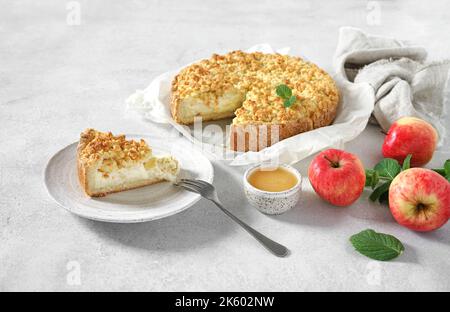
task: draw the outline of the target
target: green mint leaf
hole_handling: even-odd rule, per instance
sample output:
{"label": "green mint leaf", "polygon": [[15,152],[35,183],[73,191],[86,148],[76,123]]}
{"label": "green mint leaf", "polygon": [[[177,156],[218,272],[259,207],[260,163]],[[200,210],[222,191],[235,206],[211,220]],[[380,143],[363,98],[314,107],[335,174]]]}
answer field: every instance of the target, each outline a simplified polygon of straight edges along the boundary
{"label": "green mint leaf", "polygon": [[392,181],[387,181],[375,188],[371,195],[369,197],[370,200],[374,202],[381,196],[385,193],[388,193],[390,185]]}
{"label": "green mint leaf", "polygon": [[399,174],[401,170],[401,167],[396,159],[386,158],[382,160],[376,165],[375,164],[374,170],[378,172],[379,176],[391,179],[392,180],[398,174]]}
{"label": "green mint leaf", "polygon": [[450,159],[447,159],[444,164],[444,169],[446,174],[450,174]]}
{"label": "green mint leaf", "polygon": [[292,95],[292,91],[287,85],[283,84],[276,86],[276,94],[283,99],[288,100]]}
{"label": "green mint leaf", "polygon": [[391,235],[382,233],[378,233],[371,229],[367,229],[350,237],[350,241],[356,251],[372,259],[376,260],[385,261],[393,259],[399,256],[404,250],[404,246],[398,239]]}
{"label": "green mint leaf", "polygon": [[290,98],[284,101],[284,106],[287,108],[291,107],[294,104],[296,100],[296,96],[291,96]]}
{"label": "green mint leaf", "polygon": [[383,205],[384,204],[388,206],[389,206],[389,192],[387,191],[383,193],[379,196],[378,200],[379,202],[379,203]]}
{"label": "green mint leaf", "polygon": [[444,166],[445,177],[446,177],[449,182],[450,180],[450,159],[449,159],[445,161]]}
{"label": "green mint leaf", "polygon": [[377,185],[379,181],[379,175],[377,171],[374,171],[373,175],[372,180],[371,188],[374,189],[375,189],[375,188]]}
{"label": "green mint leaf", "polygon": [[365,170],[366,178],[365,186],[371,187],[373,190],[379,181],[379,177],[378,172],[372,169],[367,169]]}
{"label": "green mint leaf", "polygon": [[412,156],[412,154],[408,154],[406,158],[405,158],[403,162],[402,169],[403,171],[408,169],[410,168],[410,164]]}
{"label": "green mint leaf", "polygon": [[371,188],[373,181],[372,181],[373,179],[373,174],[375,171],[371,169],[365,169],[366,180],[365,181],[365,186],[368,187],[370,186]]}
{"label": "green mint leaf", "polygon": [[443,168],[434,168],[436,169],[431,169],[444,177],[446,177],[445,169]]}

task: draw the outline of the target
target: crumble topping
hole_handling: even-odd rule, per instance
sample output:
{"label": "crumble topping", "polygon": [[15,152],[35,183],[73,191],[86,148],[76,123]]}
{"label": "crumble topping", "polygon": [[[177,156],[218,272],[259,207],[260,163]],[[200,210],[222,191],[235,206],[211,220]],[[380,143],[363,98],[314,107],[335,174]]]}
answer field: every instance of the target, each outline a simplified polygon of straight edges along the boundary
{"label": "crumble topping", "polygon": [[152,151],[145,141],[141,139],[139,142],[132,140],[126,140],[125,135],[119,135],[115,136],[110,132],[106,133],[97,131],[93,129],[86,129],[81,135],[80,139],[79,156],[82,160],[90,164],[101,161],[101,166],[98,171],[108,173],[115,169],[131,165],[137,162],[141,162],[151,157]]}
{"label": "crumble topping", "polygon": [[[321,120],[317,117],[328,111],[334,110],[339,100],[339,93],[334,81],[326,72],[314,64],[297,57],[278,54],[265,54],[260,52],[248,53],[240,51],[235,51],[222,55],[215,54],[210,58],[191,65],[181,70],[172,83],[172,100],[177,105],[186,98],[192,97],[199,98],[208,105],[217,105],[219,97],[229,90],[234,88],[246,95],[241,107],[235,112],[234,124],[253,123],[283,123],[300,119]],[[283,100],[276,93],[276,87],[281,84],[286,84],[297,98],[297,103],[289,108],[284,107]]]}

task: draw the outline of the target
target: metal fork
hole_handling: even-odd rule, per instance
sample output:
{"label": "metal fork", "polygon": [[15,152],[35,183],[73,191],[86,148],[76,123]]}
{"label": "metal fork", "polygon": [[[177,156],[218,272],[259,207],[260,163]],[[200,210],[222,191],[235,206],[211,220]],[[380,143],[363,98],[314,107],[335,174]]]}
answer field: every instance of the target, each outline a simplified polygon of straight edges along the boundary
{"label": "metal fork", "polygon": [[199,180],[186,179],[182,179],[177,183],[175,185],[183,188],[189,191],[197,193],[216,204],[223,212],[242,227],[262,244],[266,248],[275,255],[279,257],[284,257],[288,255],[289,251],[286,247],[270,239],[264,235],[249,226],[234,215],[226,209],[224,207],[220,201],[218,197],[217,193],[213,185],[205,181]]}

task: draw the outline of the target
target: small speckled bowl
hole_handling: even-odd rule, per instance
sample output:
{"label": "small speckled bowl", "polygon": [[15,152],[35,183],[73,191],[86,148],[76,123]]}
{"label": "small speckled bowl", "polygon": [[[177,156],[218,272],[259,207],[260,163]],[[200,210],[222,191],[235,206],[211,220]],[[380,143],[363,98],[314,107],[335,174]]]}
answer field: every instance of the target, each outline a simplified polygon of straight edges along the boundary
{"label": "small speckled bowl", "polygon": [[302,178],[300,173],[294,168],[288,165],[282,165],[278,166],[287,170],[296,176],[297,180],[297,184],[290,189],[279,192],[270,192],[257,189],[248,182],[248,178],[254,170],[260,169],[260,165],[257,165],[248,169],[244,174],[243,181],[245,193],[248,200],[251,205],[263,213],[272,215],[281,214],[289,210],[295,206],[299,200],[301,189],[301,184]]}

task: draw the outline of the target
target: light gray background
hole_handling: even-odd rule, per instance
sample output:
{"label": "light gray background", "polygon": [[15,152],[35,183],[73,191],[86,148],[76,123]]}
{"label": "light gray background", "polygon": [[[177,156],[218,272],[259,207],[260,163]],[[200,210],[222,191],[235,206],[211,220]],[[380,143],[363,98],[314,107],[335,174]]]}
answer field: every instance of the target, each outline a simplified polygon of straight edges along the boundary
{"label": "light gray background", "polygon": [[[279,217],[266,217],[247,205],[240,182],[243,169],[229,169],[215,162],[215,184],[230,210],[256,228],[288,246],[292,251],[290,258],[280,259],[270,254],[208,202],[202,201],[187,211],[160,221],[131,225],[107,224],[81,219],[60,208],[46,193],[42,173],[47,160],[62,147],[76,140],[82,129],[89,127],[120,132],[150,132],[163,134],[169,129],[146,124],[124,114],[124,99],[136,89],[145,87],[157,74],[218,52],[246,48],[257,43],[267,42],[276,48],[292,47],[291,53],[305,56],[330,72],[339,27],[345,25],[360,27],[370,32],[408,40],[426,46],[434,59],[449,57],[450,6],[444,1],[255,1],[109,1],[105,0],[81,1],[81,24],[73,26],[67,24],[66,1],[2,1],[0,13],[0,184],[0,290],[127,290],[210,291],[387,290],[450,290],[450,226],[425,234],[414,233],[396,224],[386,207],[368,203],[367,194],[351,207],[335,208],[319,200],[305,180],[302,202],[294,209]],[[354,252],[348,241],[349,236],[366,228],[393,234],[405,243],[406,251],[401,257],[389,263],[374,262]],[[355,140],[347,145],[346,149],[359,155],[366,166],[373,166],[380,158],[380,148],[383,138],[377,128],[370,127]],[[73,263],[80,265],[81,285],[68,284]],[[310,158],[296,165],[305,176]],[[445,156],[437,155],[430,166],[441,165]]]}

